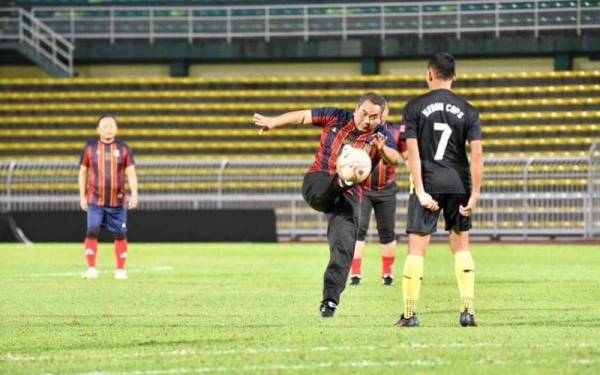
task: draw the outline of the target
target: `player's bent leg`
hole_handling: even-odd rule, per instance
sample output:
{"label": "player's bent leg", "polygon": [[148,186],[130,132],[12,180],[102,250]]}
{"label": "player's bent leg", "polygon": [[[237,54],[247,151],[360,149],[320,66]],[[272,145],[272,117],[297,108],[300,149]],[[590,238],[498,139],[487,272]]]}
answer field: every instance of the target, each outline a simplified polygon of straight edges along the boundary
{"label": "player's bent leg", "polygon": [[330,259],[324,274],[323,301],[321,305],[321,315],[324,317],[331,317],[339,303],[340,296],[344,289],[349,273],[356,241],[358,226],[358,219],[357,215],[358,207],[358,202],[353,201],[355,198],[344,196],[340,204],[333,213],[329,215],[328,236],[328,241],[330,248]]}
{"label": "player's bent leg", "polygon": [[328,213],[333,211],[335,207],[340,201],[340,196],[348,189],[339,185],[337,176],[332,176],[327,173],[318,173],[308,173],[304,176],[302,188],[302,194],[304,199],[310,207],[320,212]]}
{"label": "player's bent leg", "polygon": [[468,232],[451,231],[449,235],[451,248],[454,255],[455,265],[454,267],[459,291],[461,304],[459,321],[461,326],[477,326],[474,316],[474,297],[475,269],[473,257],[469,249],[469,236]]}

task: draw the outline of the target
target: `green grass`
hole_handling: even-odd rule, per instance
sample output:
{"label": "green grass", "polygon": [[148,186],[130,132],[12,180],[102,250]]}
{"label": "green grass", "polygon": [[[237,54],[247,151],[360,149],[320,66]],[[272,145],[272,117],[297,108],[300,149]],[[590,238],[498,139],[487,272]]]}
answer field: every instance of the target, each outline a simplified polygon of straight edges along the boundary
{"label": "green grass", "polygon": [[[65,374],[79,373],[116,374],[259,373],[461,373],[600,373],[600,246],[559,244],[547,245],[474,244],[477,273],[476,310],[480,328],[458,328],[458,299],[452,260],[445,245],[433,246],[427,259],[419,310],[422,327],[417,329],[393,328],[402,307],[400,283],[388,289],[380,284],[378,246],[369,245],[363,262],[364,285],[345,290],[335,319],[322,320],[317,310],[321,295],[322,275],[328,256],[326,244],[131,244],[128,281],[115,281],[112,277],[112,244],[102,244],[99,256],[100,279],[88,281],[79,278],[85,267],[81,244],[56,244],[27,246],[0,245],[0,374],[38,373]],[[396,261],[396,276],[400,276],[404,255]],[[399,245],[401,255],[407,246]]]}

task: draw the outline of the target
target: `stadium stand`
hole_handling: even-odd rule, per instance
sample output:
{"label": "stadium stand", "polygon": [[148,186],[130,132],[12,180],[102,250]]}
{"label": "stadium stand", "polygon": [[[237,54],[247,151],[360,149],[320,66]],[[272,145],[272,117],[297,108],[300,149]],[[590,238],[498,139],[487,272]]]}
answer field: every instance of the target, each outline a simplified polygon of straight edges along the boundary
{"label": "stadium stand", "polygon": [[[421,26],[424,31],[450,28],[460,26],[464,28],[512,28],[536,26],[558,28],[562,25],[587,25],[600,23],[600,12],[583,13],[580,17],[572,9],[577,7],[577,1],[509,2],[499,2],[497,10],[514,12],[502,16],[498,20],[491,14],[468,13],[494,10],[496,5],[488,2],[478,2],[458,5],[438,3],[424,6],[420,11],[425,14],[435,14],[435,17],[425,18]],[[229,12],[226,7],[206,8],[189,11],[185,9],[170,9],[153,11],[151,16],[157,20],[151,31],[156,34],[187,34],[186,25],[179,22],[189,16],[202,18],[206,21],[195,23],[193,29],[194,33],[227,33],[227,24],[222,22],[211,22],[210,18],[219,19],[227,16],[239,19],[231,25],[231,33],[265,33],[265,22],[256,22],[243,17],[263,17],[267,14],[272,17],[285,16],[303,16],[303,7],[297,4],[283,7],[279,6],[271,9],[249,8],[234,9]],[[143,35],[150,31],[149,23],[140,21],[150,16],[151,10],[126,8],[119,9],[99,8],[90,8],[74,13],[78,23],[76,33],[96,37],[107,36],[110,32]],[[363,4],[354,5],[317,7],[309,10],[308,15],[325,17],[319,21],[311,21],[310,28],[311,32],[331,32],[342,29],[341,19],[326,17],[342,13],[360,16],[345,27],[349,33],[381,29],[380,8],[378,4],[369,5]],[[420,20],[415,15],[420,12],[417,5],[403,5],[391,4],[383,7],[383,12],[386,16],[385,29],[418,29]],[[71,15],[68,9],[42,9],[36,11],[35,15],[45,21],[58,33],[72,33]],[[269,26],[269,32],[273,34],[301,31],[305,28],[303,17],[296,17],[273,22]],[[160,5],[160,2],[136,1],[109,1],[94,5],[114,6],[137,5]],[[517,11],[534,9],[536,2],[541,11],[553,10],[542,15],[536,20],[532,13],[521,13]],[[580,6],[584,9],[593,9],[600,6],[600,1],[582,1]],[[94,22],[94,20],[107,20],[110,16],[122,20],[112,25],[106,22]],[[65,1],[64,5],[92,5],[85,1]],[[181,5],[206,5],[207,2],[197,1]],[[459,7],[463,14],[459,23],[455,14]],[[23,5],[43,6],[43,2],[30,2]],[[180,5],[169,0],[165,3],[171,5]],[[141,22],[126,22],[128,19],[133,20],[137,19]],[[261,2],[248,2],[255,6]]]}
{"label": "stadium stand", "polygon": [[[76,193],[74,164],[86,139],[94,136],[95,121],[100,113],[113,113],[119,118],[121,135],[132,146],[144,167],[139,168],[146,209],[160,209],[165,203],[158,203],[165,194],[171,195],[167,206],[208,208],[227,207],[276,207],[279,235],[294,237],[294,233],[323,234],[324,220],[304,206],[297,195],[303,174],[318,145],[319,128],[303,127],[281,129],[261,137],[251,122],[253,113],[273,114],[288,110],[332,105],[352,110],[359,94],[371,90],[378,91],[390,100],[392,111],[391,121],[401,122],[401,111],[405,101],[424,91],[422,76],[183,78],[6,79],[0,82],[0,154],[5,163],[0,164],[0,180],[9,174],[9,160],[21,160],[17,169],[10,171],[12,195],[20,198],[20,210],[65,208],[51,203],[31,205],[32,197],[53,196],[60,200]],[[600,71],[489,74],[465,74],[457,83],[457,92],[472,101],[480,110],[484,125],[485,148],[487,158],[485,193],[477,223],[480,233],[509,233],[526,228],[531,233],[550,233],[560,227],[561,233],[583,233],[585,224],[582,198],[589,187],[587,157],[600,132]],[[405,168],[398,168],[399,185],[406,187],[408,176]],[[397,226],[402,227],[406,219],[404,208],[398,209]],[[56,161],[56,166],[37,165],[31,160]],[[560,205],[550,203],[562,195]],[[532,194],[524,201],[520,194]]]}
{"label": "stadium stand", "polygon": [[[284,128],[261,137],[252,123],[252,113],[275,114],[290,110],[330,105],[353,110],[356,98],[366,91],[376,91],[387,97],[392,107],[391,121],[400,122],[404,102],[426,91],[422,75],[366,75],[325,77],[134,78],[0,79],[0,181],[6,181],[6,194],[12,210],[76,210],[76,162],[85,140],[95,136],[94,127],[99,114],[112,113],[119,119],[121,136],[134,148],[140,167],[142,209],[237,208],[275,208],[279,237],[324,235],[325,219],[306,208],[298,193],[302,176],[317,147],[320,131],[312,127]],[[393,46],[392,37],[410,31],[413,38],[444,33],[452,39],[476,42],[479,30],[501,39],[493,55],[525,53],[517,49],[500,49],[525,39],[509,39],[523,31],[536,41],[530,46],[550,46],[533,52],[556,53],[554,69],[570,69],[573,56],[591,56],[600,18],[600,1],[524,1],[412,4],[404,3],[321,5],[327,1],[305,1],[316,6],[304,9],[295,2],[237,1],[232,9],[222,0],[175,1],[115,0],[18,0],[11,3],[24,8],[75,45],[77,62],[104,63],[93,59],[94,46],[108,45],[116,51],[135,47],[154,51],[149,60],[176,63],[165,49],[171,42],[196,45],[210,37],[231,42],[231,36],[272,43],[270,36],[295,37],[301,43],[321,34],[340,39],[366,35],[391,42],[380,48]],[[486,164],[485,188],[475,225],[479,235],[594,235],[591,226],[600,227],[599,215],[593,211],[598,201],[591,193],[598,172],[600,123],[600,71],[543,71],[516,73],[461,73],[455,90],[479,108],[484,124]],[[398,229],[405,225],[407,170],[399,167]],[[574,39],[588,37],[591,42],[571,49],[551,48],[556,39],[541,40],[547,34]],[[180,60],[203,61],[204,55],[178,56]],[[329,56],[305,55],[306,60],[322,61]],[[126,7],[164,4],[166,8]],[[363,70],[363,74],[377,74],[379,69]],[[249,56],[237,55],[230,58],[244,60]],[[106,48],[101,58],[110,61]],[[311,22],[304,24],[305,10]],[[269,5],[264,7],[248,7],[244,5]],[[177,6],[211,6],[187,8]]]}
{"label": "stadium stand", "polygon": [[[555,54],[555,70],[571,70],[574,56],[591,56],[598,53],[598,33],[600,22],[600,0],[578,1],[534,1],[518,0],[495,2],[478,1],[414,2],[367,2],[329,3],[322,1],[297,2],[251,1],[122,1],[21,1],[11,1],[13,8],[0,8],[1,29],[0,46],[36,64],[54,77],[69,77],[77,74],[77,64],[103,62],[118,59],[129,61],[137,60],[167,61],[171,66],[171,76],[187,76],[187,61],[259,60],[298,59],[321,61],[328,59],[355,59],[360,62],[362,74],[379,74],[378,60],[392,56],[414,58],[415,53],[421,56],[447,49],[458,41],[470,55],[542,55]],[[211,43],[211,48],[189,48],[202,43]],[[481,38],[484,34],[490,41],[483,43]],[[416,42],[420,45],[417,53],[413,48]],[[269,54],[270,50],[279,50],[276,55]],[[348,44],[340,41],[358,41]]]}
{"label": "stadium stand", "polygon": [[[94,136],[94,123],[99,114],[108,113],[118,116],[122,135],[132,146],[140,158],[236,158],[310,158],[315,151],[319,137],[319,128],[290,128],[259,137],[251,122],[253,112],[269,115],[289,110],[331,106],[352,110],[359,94],[369,91],[378,91],[389,99],[392,112],[391,121],[401,122],[401,111],[406,100],[424,91],[422,77],[417,76],[340,77],[166,78],[129,78],[56,80],[50,79],[6,79],[0,81],[0,117],[0,159],[39,158],[43,159],[62,158],[77,154],[85,139]],[[600,71],[492,74],[466,74],[457,84],[457,92],[471,101],[480,111],[485,125],[486,153],[492,157],[553,156],[585,156],[598,135],[600,114]]]}
{"label": "stadium stand", "polygon": [[[185,34],[191,31],[195,33],[264,33],[267,28],[272,35],[304,30],[306,25],[303,17],[306,4],[311,6],[307,11],[308,17],[317,16],[310,20],[309,31],[314,32],[334,32],[342,29],[351,34],[359,34],[363,31],[377,30],[381,28],[392,30],[415,30],[419,28],[426,33],[460,26],[465,31],[481,28],[496,28],[517,30],[524,27],[536,27],[541,30],[550,29],[560,31],[561,26],[571,26],[586,27],[600,22],[600,0],[576,1],[520,1],[449,3],[436,2],[422,6],[408,2],[380,2],[374,4],[352,1],[339,4],[323,1],[294,2],[252,1],[210,1],[206,0],[184,1],[110,0],[106,1],[74,0],[53,1],[41,0],[23,0],[15,2],[18,7],[33,8],[35,16],[43,20],[58,33],[76,33],[80,36],[98,38],[105,37],[112,33],[127,34],[131,37],[147,34],[152,29],[152,34]],[[187,16],[204,20],[193,24],[193,30],[187,30]],[[267,26],[258,18],[266,16],[276,18]],[[339,17],[341,13],[353,19],[346,25]],[[219,20],[228,16],[236,21],[229,25]],[[164,8],[150,9],[142,5],[169,6]],[[493,13],[496,10],[503,13],[497,20]],[[106,22],[109,18],[119,20],[113,24]],[[142,22],[152,16],[154,23]],[[535,9],[540,11],[539,17],[531,11]],[[418,13],[423,14],[424,18],[419,20]],[[457,11],[461,13],[460,20],[456,15]],[[74,20],[78,25],[72,29]],[[196,6],[187,9],[181,6]]]}

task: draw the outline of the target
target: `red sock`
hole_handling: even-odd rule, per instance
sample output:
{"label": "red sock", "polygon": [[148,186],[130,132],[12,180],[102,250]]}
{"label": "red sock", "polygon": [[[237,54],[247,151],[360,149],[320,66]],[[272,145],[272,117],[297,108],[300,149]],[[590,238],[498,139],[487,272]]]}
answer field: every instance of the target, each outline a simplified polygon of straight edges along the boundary
{"label": "red sock", "polygon": [[353,275],[356,274],[360,275],[361,273],[362,258],[356,258],[352,260],[351,270]]}
{"label": "red sock", "polygon": [[123,239],[119,240],[115,240],[114,244],[116,261],[116,268],[118,269],[122,269],[124,268],[127,257],[127,239]]}
{"label": "red sock", "polygon": [[84,243],[84,245],[88,267],[95,267],[96,263],[96,258],[98,243],[98,239],[96,238],[92,238],[86,237]]}
{"label": "red sock", "polygon": [[392,268],[395,258],[396,257],[388,257],[382,256],[382,274],[392,274]]}

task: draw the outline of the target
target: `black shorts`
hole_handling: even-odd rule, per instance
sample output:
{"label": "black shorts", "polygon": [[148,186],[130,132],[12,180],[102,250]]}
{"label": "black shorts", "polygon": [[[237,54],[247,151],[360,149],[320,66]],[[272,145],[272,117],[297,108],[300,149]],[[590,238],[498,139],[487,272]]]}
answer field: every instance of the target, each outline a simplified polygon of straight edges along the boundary
{"label": "black shorts", "polygon": [[361,215],[359,223],[358,241],[364,241],[368,230],[371,213],[374,209],[380,244],[387,244],[396,240],[395,231],[396,191],[384,191],[380,192],[365,192],[363,201],[361,207]]}
{"label": "black shorts", "polygon": [[416,194],[410,194],[408,203],[407,226],[406,233],[426,233],[430,234],[437,232],[437,223],[440,213],[443,212],[445,223],[445,230],[450,231],[468,231],[471,227],[471,218],[460,215],[459,210],[460,205],[466,206],[471,195],[465,194],[448,193],[444,194],[439,193],[435,194],[431,194],[432,198],[437,201],[440,209],[437,211],[433,212],[421,206]]}

